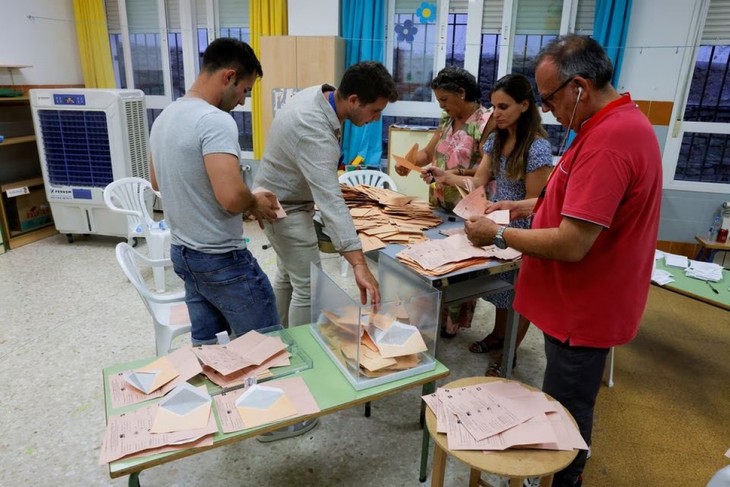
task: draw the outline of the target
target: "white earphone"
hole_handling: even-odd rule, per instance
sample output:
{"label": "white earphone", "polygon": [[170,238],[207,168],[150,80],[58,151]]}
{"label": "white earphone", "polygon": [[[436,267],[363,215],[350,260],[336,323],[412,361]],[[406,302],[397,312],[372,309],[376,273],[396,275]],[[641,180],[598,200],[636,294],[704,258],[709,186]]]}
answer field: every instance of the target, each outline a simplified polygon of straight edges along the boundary
{"label": "white earphone", "polygon": [[577,100],[579,101],[582,95],[583,89],[583,88],[579,86],[578,89],[578,95]]}

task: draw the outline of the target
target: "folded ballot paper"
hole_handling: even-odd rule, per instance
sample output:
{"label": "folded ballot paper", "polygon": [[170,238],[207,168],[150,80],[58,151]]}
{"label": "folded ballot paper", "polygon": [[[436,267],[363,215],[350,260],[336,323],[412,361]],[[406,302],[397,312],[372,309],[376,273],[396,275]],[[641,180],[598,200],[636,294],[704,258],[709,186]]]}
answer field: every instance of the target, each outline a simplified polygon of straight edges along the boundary
{"label": "folded ballot paper", "polygon": [[263,386],[257,384],[247,389],[235,402],[235,404],[243,422],[247,428],[254,427],[284,419],[299,414],[296,408],[285,392],[282,388]]}
{"label": "folded ballot paper", "polygon": [[415,326],[402,323],[398,321],[394,321],[386,330],[382,330],[375,327],[368,328],[368,332],[383,358],[389,358],[409,355],[421,352],[426,351],[427,347],[420,332]]}

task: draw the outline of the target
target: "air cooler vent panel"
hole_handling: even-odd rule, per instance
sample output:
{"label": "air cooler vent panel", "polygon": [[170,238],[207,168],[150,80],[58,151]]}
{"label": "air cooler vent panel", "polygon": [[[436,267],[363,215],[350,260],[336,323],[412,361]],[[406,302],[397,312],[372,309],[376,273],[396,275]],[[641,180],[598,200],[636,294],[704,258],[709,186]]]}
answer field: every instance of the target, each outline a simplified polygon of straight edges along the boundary
{"label": "air cooler vent panel", "polygon": [[60,186],[74,186],[103,188],[114,180],[110,150],[107,118],[104,111],[84,110],[85,111],[38,109],[38,115],[43,134],[43,144],[49,183]]}
{"label": "air cooler vent panel", "polygon": [[147,150],[147,131],[145,121],[145,108],[143,100],[125,100],[124,105],[126,120],[126,125],[128,129],[130,161],[130,167],[132,172],[132,176],[149,179],[149,160]]}

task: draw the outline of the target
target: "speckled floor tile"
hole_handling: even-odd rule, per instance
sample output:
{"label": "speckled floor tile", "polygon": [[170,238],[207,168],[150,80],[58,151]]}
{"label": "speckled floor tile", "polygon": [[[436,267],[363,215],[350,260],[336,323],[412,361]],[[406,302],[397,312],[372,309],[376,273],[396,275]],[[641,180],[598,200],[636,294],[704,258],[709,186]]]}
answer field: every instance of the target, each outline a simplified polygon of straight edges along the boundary
{"label": "speckled floor tile", "polygon": [[[101,368],[155,354],[152,321],[137,293],[124,277],[114,257],[114,247],[121,239],[106,237],[79,237],[70,245],[64,235],[58,235],[0,255],[0,365],[6,375],[0,388],[0,464],[7,485],[126,485],[127,478],[110,480],[106,466],[97,465],[105,423]],[[372,417],[365,418],[361,407],[326,416],[315,430],[305,436],[269,444],[248,440],[144,471],[140,478],[143,486],[367,486],[417,486],[422,432],[417,425],[420,390],[413,390],[373,403]],[[452,370],[448,380],[483,374],[489,357],[467,352],[468,345],[492,328],[494,307],[480,300],[472,328],[461,331],[455,339],[439,344],[438,358]],[[520,350],[515,378],[539,387],[544,365],[541,335],[532,327]],[[274,250],[262,248],[268,242],[255,223],[247,222],[245,228],[251,250],[268,276],[273,276],[276,259]],[[446,485],[467,485],[469,471],[464,465],[450,459],[447,465]],[[339,276],[339,259],[323,254],[326,269],[333,276]],[[346,278],[337,278],[354,292],[352,273]],[[176,276],[168,276],[168,285],[178,285]]]}

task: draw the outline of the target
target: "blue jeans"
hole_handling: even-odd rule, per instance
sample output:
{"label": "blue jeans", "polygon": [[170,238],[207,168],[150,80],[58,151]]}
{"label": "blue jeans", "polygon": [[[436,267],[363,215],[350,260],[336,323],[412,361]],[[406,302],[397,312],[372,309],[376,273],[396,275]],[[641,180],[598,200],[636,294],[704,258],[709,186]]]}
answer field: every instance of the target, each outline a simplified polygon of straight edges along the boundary
{"label": "blue jeans", "polygon": [[[543,391],[559,401],[571,414],[578,425],[581,435],[590,447],[595,402],[598,394],[609,349],[571,346],[544,333],[546,360],[546,366],[543,385]],[[563,470],[555,474],[552,487],[572,487],[583,471],[587,457],[587,451],[581,449],[574,461]]]}
{"label": "blue jeans", "polygon": [[235,250],[224,253],[204,253],[177,245],[172,245],[170,255],[175,272],[185,283],[186,302],[192,325],[192,343],[196,345],[217,343],[216,334],[225,330],[236,336],[240,336],[252,330],[266,328],[280,323],[276,309],[274,293],[268,278],[248,249]]}

